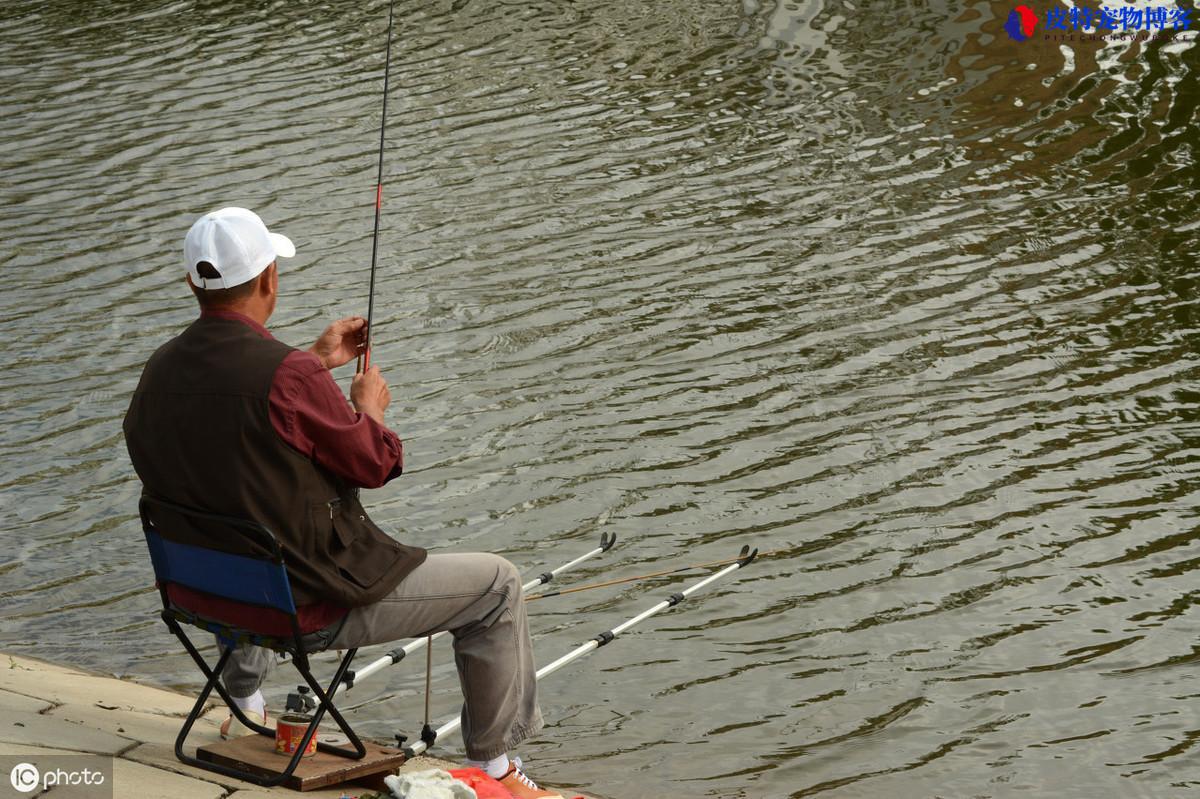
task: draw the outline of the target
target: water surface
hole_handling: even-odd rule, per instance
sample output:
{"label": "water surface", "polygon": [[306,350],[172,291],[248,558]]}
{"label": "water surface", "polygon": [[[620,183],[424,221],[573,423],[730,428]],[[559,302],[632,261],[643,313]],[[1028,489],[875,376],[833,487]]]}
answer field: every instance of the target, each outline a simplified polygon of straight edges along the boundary
{"label": "water surface", "polygon": [[[522,751],[543,779],[614,797],[1186,796],[1197,784],[1197,511],[1197,51],[1190,42],[1011,42],[1002,27],[1012,6],[994,2],[491,2],[398,3],[375,343],[395,398],[389,420],[406,440],[408,473],[367,498],[375,518],[405,541],[441,550],[496,550],[533,575],[617,533],[622,545],[577,574],[586,581],[723,558],[747,544],[776,553],[549,680],[541,692],[548,728]],[[296,241],[301,255],[285,265],[273,331],[286,342],[306,346],[329,319],[365,310],[386,10],[382,2],[6,2],[0,12],[2,305],[0,647],[179,687],[198,680],[159,620],[119,423],[145,358],[196,314],[181,278],[179,243],[195,216],[226,204],[248,205]],[[537,603],[532,622],[541,663],[688,584],[688,575]],[[406,663],[353,691],[354,719],[372,736],[419,730],[423,685],[421,664]],[[434,705],[438,718],[454,714],[459,694],[447,646],[435,648]]]}

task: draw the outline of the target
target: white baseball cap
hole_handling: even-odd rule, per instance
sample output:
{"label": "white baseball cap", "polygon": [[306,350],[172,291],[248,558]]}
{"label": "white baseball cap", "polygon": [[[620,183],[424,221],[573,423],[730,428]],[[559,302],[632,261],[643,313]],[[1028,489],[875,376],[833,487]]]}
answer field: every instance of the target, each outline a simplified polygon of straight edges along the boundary
{"label": "white baseball cap", "polygon": [[[269,231],[259,216],[245,208],[227,207],[204,215],[195,222],[187,233],[184,245],[185,264],[194,286],[203,289],[225,289],[240,285],[256,277],[279,257],[291,258],[296,254],[295,246],[287,237]],[[201,262],[209,262],[215,269],[221,278],[204,278],[199,273],[196,266]]]}

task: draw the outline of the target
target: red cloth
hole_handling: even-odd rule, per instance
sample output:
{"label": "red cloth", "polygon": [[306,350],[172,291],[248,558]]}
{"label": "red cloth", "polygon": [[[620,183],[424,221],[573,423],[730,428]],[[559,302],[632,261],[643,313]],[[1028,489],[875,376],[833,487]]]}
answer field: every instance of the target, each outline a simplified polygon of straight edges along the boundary
{"label": "red cloth", "polygon": [[[167,586],[168,597],[174,605],[209,619],[239,627],[264,635],[290,638],[293,633],[289,615],[279,610],[252,606],[232,601],[194,590],[182,585],[172,583]],[[297,608],[297,616],[301,633],[308,633],[323,629],[337,621],[347,613],[346,609],[331,603],[318,603]]]}
{"label": "red cloth", "polygon": [[492,778],[480,769],[476,768],[451,769],[449,772],[451,776],[474,790],[478,799],[512,799],[512,794],[498,781]]}
{"label": "red cloth", "polygon": [[[274,375],[268,401],[270,423],[282,440],[307,458],[336,475],[353,487],[375,488],[400,475],[403,469],[403,444],[396,434],[366,415],[355,412],[330,373],[313,353],[297,350],[286,356]],[[174,603],[192,612],[269,635],[290,635],[292,630],[285,614],[267,609],[252,608],[172,584],[167,592]],[[348,610],[332,603],[322,602],[296,608],[302,632],[307,633],[324,628],[344,616]],[[269,331],[255,320],[233,311],[205,308],[200,315],[243,322],[265,338],[273,338]]]}
{"label": "red cloth", "polygon": [[[479,799],[512,799],[512,794],[497,780],[491,777],[479,768],[471,768],[453,769],[448,772],[453,778],[465,784],[474,790]],[[575,797],[575,799],[583,799],[583,797]]]}

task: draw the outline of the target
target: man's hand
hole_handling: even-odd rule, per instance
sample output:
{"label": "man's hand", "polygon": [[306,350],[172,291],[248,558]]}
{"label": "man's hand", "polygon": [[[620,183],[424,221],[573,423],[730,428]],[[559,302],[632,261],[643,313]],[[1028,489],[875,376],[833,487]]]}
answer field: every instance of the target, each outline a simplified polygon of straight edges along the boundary
{"label": "man's hand", "polygon": [[382,426],[384,422],[384,412],[390,403],[390,391],[378,367],[371,367],[365,372],[356,374],[353,379],[351,387],[351,401],[357,411],[372,418]]}
{"label": "man's hand", "polygon": [[334,321],[308,350],[318,357],[327,369],[332,369],[348,363],[359,355],[366,338],[366,319],[356,316]]}

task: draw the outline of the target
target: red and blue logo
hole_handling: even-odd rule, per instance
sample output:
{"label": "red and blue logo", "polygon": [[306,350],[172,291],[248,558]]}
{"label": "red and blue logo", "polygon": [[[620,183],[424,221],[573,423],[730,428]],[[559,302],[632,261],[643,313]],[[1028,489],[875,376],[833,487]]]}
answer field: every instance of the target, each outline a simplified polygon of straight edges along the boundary
{"label": "red and blue logo", "polygon": [[1010,14],[1004,26],[1005,31],[1012,40],[1020,42],[1026,41],[1031,37],[1038,22],[1038,17],[1030,8],[1024,5],[1018,5]]}

